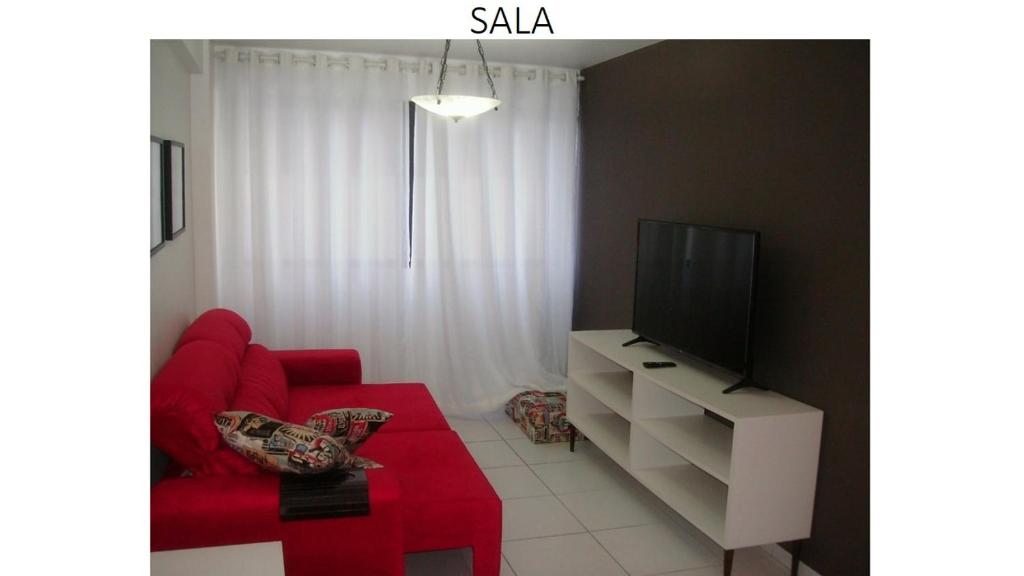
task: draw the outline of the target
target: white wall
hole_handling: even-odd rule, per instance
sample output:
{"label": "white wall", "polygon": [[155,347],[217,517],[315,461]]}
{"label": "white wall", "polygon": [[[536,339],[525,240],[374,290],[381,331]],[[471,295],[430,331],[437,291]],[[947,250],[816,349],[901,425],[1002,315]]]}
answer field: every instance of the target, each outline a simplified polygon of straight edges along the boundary
{"label": "white wall", "polygon": [[201,69],[191,75],[191,128],[192,146],[190,156],[192,167],[193,221],[195,264],[195,304],[197,314],[216,306],[215,228],[213,192],[213,129],[212,54],[208,40],[202,40],[199,47],[190,46],[190,51],[196,53]]}
{"label": "white wall", "polygon": [[156,373],[170,355],[179,335],[195,316],[194,232],[193,201],[191,178],[192,167],[190,122],[191,110],[191,74],[179,54],[181,46],[175,46],[175,40],[151,41],[151,84],[150,88],[151,124],[151,135],[184,143],[190,161],[186,161],[185,232],[175,239],[165,243],[163,248],[151,257],[150,283],[151,287],[151,376]]}

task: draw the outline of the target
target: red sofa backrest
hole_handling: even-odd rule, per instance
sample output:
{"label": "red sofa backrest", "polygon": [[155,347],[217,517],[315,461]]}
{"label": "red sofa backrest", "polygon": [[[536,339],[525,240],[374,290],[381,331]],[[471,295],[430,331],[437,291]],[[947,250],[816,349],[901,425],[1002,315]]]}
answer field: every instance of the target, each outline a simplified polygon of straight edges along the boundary
{"label": "red sofa backrest", "polygon": [[175,352],[191,342],[200,341],[207,341],[216,343],[231,352],[237,362],[241,361],[252,336],[251,329],[245,320],[239,314],[227,309],[211,309],[202,314],[182,333],[176,346]]}
{"label": "red sofa backrest", "polygon": [[151,390],[151,438],[153,443],[181,465],[198,475],[248,473],[257,472],[258,468],[223,444],[213,421],[214,414],[234,408],[233,403],[238,394],[251,331],[245,320],[231,310],[215,309],[204,313],[187,328],[180,338],[175,352],[154,379]]}
{"label": "red sofa backrest", "polygon": [[259,344],[253,344],[248,346],[241,363],[240,381],[234,397],[230,403],[230,410],[256,412],[283,421],[288,413],[288,395],[287,378],[283,367],[275,354]]}

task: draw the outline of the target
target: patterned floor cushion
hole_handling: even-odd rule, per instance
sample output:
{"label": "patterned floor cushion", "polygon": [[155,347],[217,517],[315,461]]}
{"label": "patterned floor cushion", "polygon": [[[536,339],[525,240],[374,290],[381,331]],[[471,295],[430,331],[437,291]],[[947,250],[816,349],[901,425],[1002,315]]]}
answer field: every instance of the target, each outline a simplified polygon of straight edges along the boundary
{"label": "patterned floor cushion", "polygon": [[[533,443],[547,443],[569,441],[569,424],[565,417],[566,411],[566,397],[564,392],[551,392],[529,391],[518,394],[507,402],[505,411],[522,430]],[[577,439],[582,439],[582,434],[577,433]]]}

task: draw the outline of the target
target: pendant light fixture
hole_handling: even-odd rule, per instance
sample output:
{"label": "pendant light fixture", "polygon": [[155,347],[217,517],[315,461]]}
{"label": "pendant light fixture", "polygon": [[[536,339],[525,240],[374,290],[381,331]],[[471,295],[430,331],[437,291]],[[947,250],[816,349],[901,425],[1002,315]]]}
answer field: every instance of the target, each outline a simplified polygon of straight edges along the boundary
{"label": "pendant light fixture", "polygon": [[451,118],[456,122],[463,118],[473,117],[492,109],[496,110],[502,102],[497,98],[495,89],[484,54],[481,42],[477,39],[476,43],[491,92],[491,98],[465,95],[443,94],[444,85],[447,71],[447,61],[451,40],[446,40],[444,51],[440,67],[440,73],[436,93],[416,96],[412,98],[413,102],[424,109],[442,116]]}

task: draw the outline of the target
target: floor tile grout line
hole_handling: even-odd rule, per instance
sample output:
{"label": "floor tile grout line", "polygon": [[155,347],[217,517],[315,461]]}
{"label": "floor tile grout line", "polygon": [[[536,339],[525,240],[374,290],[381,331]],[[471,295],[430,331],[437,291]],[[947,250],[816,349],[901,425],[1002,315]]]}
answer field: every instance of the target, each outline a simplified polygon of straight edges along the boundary
{"label": "floor tile grout line", "polygon": [[[668,509],[674,514],[669,519],[670,527],[683,531],[705,549],[709,551],[713,556],[720,557],[725,550],[712,540],[698,528],[689,522],[682,516],[670,508]],[[699,534],[693,534],[687,526],[691,527]],[[710,540],[712,544],[709,546],[705,539]]]}
{"label": "floor tile grout line", "polygon": [[[585,460],[587,458],[571,457],[569,459],[563,460],[558,460],[541,462],[527,463],[530,465],[538,465],[557,464],[581,461]],[[524,458],[508,441],[508,439],[505,439],[506,444],[508,444],[509,448],[513,450],[519,458],[526,462]]]}
{"label": "floor tile grout line", "polygon": [[[504,565],[508,567],[508,570],[512,572],[512,576],[519,576],[516,572],[508,558],[504,552],[504,546],[505,540],[503,539],[500,543],[500,555]],[[498,432],[499,440],[505,443],[507,447],[515,452],[513,448],[508,444],[506,440],[494,427],[485,417],[483,421],[487,423],[488,426]],[[535,472],[527,466],[525,462],[522,463],[525,467],[526,465],[528,470],[536,476]],[[507,499],[501,498],[499,494],[499,500],[503,503]],[[464,440],[463,441],[464,445],[469,443]],[[481,471],[485,470],[482,466]],[[515,454],[519,457],[518,453]],[[489,478],[487,482],[490,482]],[[492,487],[493,490],[493,484]],[[500,572],[500,566],[499,569]]]}
{"label": "floor tile grout line", "polygon": [[[583,459],[576,460],[570,460],[558,462],[547,462],[536,464],[527,464],[531,470],[541,481],[548,489],[553,494],[557,496],[559,495],[544,480],[534,467],[539,466],[555,464],[565,464],[575,462],[583,461]],[[615,486],[602,487],[568,492],[562,492],[562,494],[568,494],[590,492],[602,490],[614,487]]]}
{"label": "floor tile grout line", "polygon": [[[579,490],[565,491],[557,493],[548,485],[534,467],[535,465],[526,464],[531,470],[541,481],[553,495],[557,496],[561,495],[574,494],[593,492],[614,488],[617,486],[608,486]],[[555,464],[568,463],[566,462],[557,462],[553,463],[545,463],[539,465]]]}
{"label": "floor tile grout line", "polygon": [[[513,453],[518,461],[518,463],[512,464],[504,464],[492,466],[484,466],[477,462],[476,463],[482,470],[486,469],[499,468],[511,467],[516,466],[527,465],[512,448],[506,442],[505,444]],[[476,443],[489,442],[499,442],[495,440],[489,441],[482,441]],[[468,444],[468,443],[464,441],[464,444]],[[476,459],[474,456],[474,462]],[[503,442],[503,440],[499,440]]]}
{"label": "floor tile grout line", "polygon": [[594,535],[592,531],[583,523],[561,499],[557,493],[555,497],[576,521],[585,529],[588,536],[603,550],[614,563],[620,567],[624,574],[629,575],[631,574]]}
{"label": "floor tile grout line", "polygon": [[519,543],[537,540],[541,540],[571,536],[576,536],[582,534],[590,534],[585,530],[581,532],[575,532],[545,536],[533,536],[526,538],[507,540],[502,540],[502,543]]}
{"label": "floor tile grout line", "polygon": [[[663,522],[658,522],[598,530],[591,530],[577,517],[561,498],[562,495],[575,494],[611,489],[609,487],[590,490],[584,490],[572,492],[555,493],[553,489],[544,482],[543,478],[534,470],[533,465],[528,464],[531,470],[551,492],[559,502],[579,524],[585,528],[587,533],[627,575],[632,575],[605,546],[601,542],[593,533],[622,528],[629,528],[659,524],[672,531],[672,527]],[[716,555],[713,550],[708,550],[706,545],[698,539],[689,533],[685,534],[696,543],[701,548],[710,553],[710,556],[715,557]],[[618,487],[623,491],[628,493],[633,492],[637,497],[641,496],[634,491],[627,488]],[[707,566],[695,567],[696,570]],[[671,518],[668,519],[671,523]]]}
{"label": "floor tile grout line", "polygon": [[[499,435],[499,439],[467,441],[460,436],[464,444],[479,442],[495,442],[500,440],[520,458],[521,464],[494,466],[485,469],[508,468],[522,466],[526,466],[550,493],[546,495],[501,498],[502,501],[553,496],[559,503],[582,527],[584,531],[501,541],[502,549],[501,556],[505,564],[514,576],[518,576],[504,552],[504,544],[525,542],[586,534],[597,543],[600,547],[627,575],[631,574],[596,537],[595,533],[654,525],[661,525],[673,531],[681,531],[684,536],[693,540],[713,557],[717,559],[720,551],[718,546],[711,548],[700,538],[689,530],[680,521],[687,522],[670,508],[663,512],[674,512],[668,518],[659,510],[659,521],[591,530],[579,519],[566,504],[562,496],[615,489],[619,489],[639,498],[646,496],[647,488],[634,489],[627,487],[615,486],[559,493],[555,493],[533,467],[541,465],[570,463],[582,459],[572,459],[563,461],[527,463],[509,442],[518,438],[505,438],[494,428],[493,423],[486,419],[482,420]],[[717,560],[711,564],[689,568],[658,573],[650,576],[665,576],[669,574],[693,572],[721,565]],[[763,551],[782,569],[786,568],[780,560],[767,551]]]}
{"label": "floor tile grout line", "polygon": [[[629,572],[624,569],[621,565],[601,544],[589,531],[559,535],[524,539],[520,540],[513,540],[509,542],[524,542],[532,540],[540,540],[570,536],[578,536],[584,534],[588,536],[604,550],[607,555],[620,567],[627,576],[630,576]],[[506,557],[506,561],[509,565],[509,568],[514,570]]]}
{"label": "floor tile grout line", "polygon": [[632,574],[604,545],[590,530],[588,533],[591,537],[605,552],[623,571],[626,575],[632,576]]}
{"label": "floor tile grout line", "polygon": [[[626,526],[618,528],[612,528],[590,531],[595,540],[604,548],[603,544],[594,534],[600,532],[608,532],[614,530],[659,525],[672,531],[672,527],[662,522],[651,523],[633,526]],[[669,570],[665,572],[660,572],[656,574],[647,576],[663,576],[669,574],[694,570],[699,570],[711,567],[721,566],[721,563],[716,560],[712,564],[708,564],[680,570]],[[699,546],[707,551],[707,547],[691,535],[687,534],[686,536],[693,540]],[[718,558],[714,552],[708,555],[713,558]],[[605,548],[612,557],[617,561],[612,553]],[[627,570],[627,574],[632,574]]]}
{"label": "floor tile grout line", "polygon": [[[566,509],[572,512],[568,505],[560,496],[565,496],[610,490],[618,490],[626,492],[629,491],[619,488],[603,488],[605,489],[592,490],[577,492],[569,492],[561,494],[554,494]],[[591,532],[597,532],[622,528],[629,528],[657,524],[665,524],[665,522],[654,521],[644,523],[619,526],[594,530],[588,527],[587,530]]]}
{"label": "floor tile grout line", "polygon": [[523,538],[503,539],[501,543],[512,542],[521,542],[531,540],[538,540],[583,534],[590,534],[581,524],[582,530],[547,535],[545,536],[534,536]]}
{"label": "floor tile grout line", "polygon": [[[501,557],[504,563],[512,573],[512,576],[518,576],[510,561],[508,559],[505,555],[503,550],[501,553]],[[500,573],[500,567],[499,570]]]}
{"label": "floor tile grout line", "polygon": [[542,497],[557,496],[549,492],[548,494],[542,494],[522,496],[516,496],[504,498],[499,496],[499,497],[502,502],[516,500],[521,500],[531,498],[540,498]]}
{"label": "floor tile grout line", "polygon": [[541,482],[549,492],[557,498],[557,494],[555,492],[544,480],[537,472],[532,465],[528,465],[531,471]]}
{"label": "floor tile grout line", "polygon": [[479,466],[481,470],[495,469],[504,468],[510,468],[522,466],[521,464],[500,464],[502,465],[488,466]]}
{"label": "floor tile grout line", "polygon": [[[503,502],[507,500],[511,500],[547,496],[556,496],[544,483],[536,473],[527,465],[525,464],[521,467],[525,467],[541,484],[541,486],[548,492],[545,494],[541,494],[529,496],[518,496],[506,498],[499,495],[499,499]],[[507,466],[499,468],[508,468],[519,467],[521,466]],[[487,479],[490,483],[490,478]],[[496,488],[494,492],[497,492]]]}
{"label": "floor tile grout line", "polygon": [[[528,468],[541,482],[550,493],[569,514],[584,530],[584,532],[580,532],[516,540],[507,540],[509,542],[520,542],[530,540],[537,540],[562,536],[585,534],[589,536],[626,575],[632,575],[594,535],[593,532],[576,516],[560,497],[544,480],[537,472],[534,468],[535,464],[527,464],[511,445],[505,437],[500,438],[523,462]],[[602,489],[596,490],[587,490],[575,492],[566,492],[562,494],[568,494],[597,491]],[[509,561],[505,558],[506,563],[509,567],[515,573]],[[502,546],[507,541],[502,539]],[[549,462],[543,464],[557,463],[561,462]],[[488,425],[494,428],[488,421]],[[502,555],[504,559],[504,551]]]}
{"label": "floor tile grout line", "polygon": [[[565,504],[536,471],[531,464],[526,464],[528,468],[540,481],[555,499],[578,524],[583,530],[583,532],[570,533],[566,534],[519,540],[509,540],[513,542],[519,542],[527,540],[540,539],[579,534],[586,534],[600,546],[604,549],[598,540],[594,537],[586,526]],[[605,551],[615,564],[620,566],[627,575],[629,574],[607,550]],[[503,439],[508,446],[515,451],[513,447],[508,443],[508,439]],[[520,455],[516,453],[518,457]]]}
{"label": "floor tile grout line", "polygon": [[[670,528],[675,528],[684,532],[700,546],[707,551],[713,556],[720,556],[720,551],[717,546],[713,547],[709,547],[703,540],[692,533],[679,523],[675,516],[676,516],[684,522],[687,521],[669,506],[667,510],[672,512],[674,516],[667,519],[667,522],[659,522],[636,525],[640,526],[654,524],[660,524],[665,525]],[[635,495],[654,495],[647,488],[637,483],[637,487],[617,487],[627,492],[631,492]],[[609,488],[602,488],[569,492],[564,492],[559,494],[548,488],[557,497],[561,495],[587,493],[607,489]],[[533,468],[534,465],[529,465],[534,473],[543,483],[543,479]],[[559,497],[559,501],[568,509],[564,502]],[[611,462],[617,466],[619,465],[613,461]],[[659,498],[658,500],[665,504]],[[699,530],[695,526],[694,529]]]}
{"label": "floor tile grout line", "polygon": [[[548,495],[555,496],[557,500],[557,496],[536,472],[530,465],[523,461],[523,465],[526,466],[530,473],[534,475],[545,489],[548,491]],[[522,458],[509,443],[507,439],[501,438],[505,443],[517,456],[521,461]]]}
{"label": "floor tile grout line", "polygon": [[[518,576],[504,552],[503,548],[506,542],[521,542],[533,540],[539,540],[563,536],[586,534],[592,538],[596,543],[597,541],[590,533],[589,529],[571,512],[536,472],[531,465],[526,463],[521,456],[508,441],[508,439],[501,435],[487,419],[483,419],[491,429],[498,433],[498,439],[506,445],[521,461],[521,465],[526,467],[541,483],[544,487],[549,492],[548,496],[554,497],[577,523],[583,528],[583,532],[576,532],[564,534],[544,536],[511,540],[502,539],[501,544],[501,557],[504,562],[513,573],[513,576]],[[501,501],[540,497],[548,497],[546,496],[530,496],[532,497],[508,498],[500,498]],[[496,468],[505,468],[514,466],[498,466],[487,468],[480,466],[481,470]],[[472,443],[458,435],[464,445]],[[478,442],[496,441],[494,440],[479,440]],[[611,559],[617,563],[614,558]]]}
{"label": "floor tile grout line", "polygon": [[[513,500],[523,500],[533,498],[554,498],[558,505],[562,507],[578,524],[582,528],[582,532],[569,532],[562,534],[557,534],[546,536],[541,536],[536,538],[542,538],[586,532],[590,532],[587,528],[561,501],[554,493],[546,495],[540,496],[518,498]],[[509,540],[513,541],[524,540],[522,539]],[[525,538],[529,540],[533,538]]]}
{"label": "floor tile grout line", "polygon": [[680,570],[671,570],[664,572],[659,572],[655,574],[651,574],[646,576],[666,576],[673,575],[679,573],[683,573],[684,575],[687,573],[700,571],[709,568],[717,568],[721,566],[721,564],[713,564],[711,565],[706,565],[693,567]]}
{"label": "floor tile grout line", "polygon": [[[533,539],[549,538],[558,536],[585,533],[589,534],[589,530],[587,528],[565,505],[537,473],[531,466],[524,463],[533,475],[535,476],[548,491],[549,495],[537,497],[546,497],[550,496],[554,498],[579,525],[583,530],[583,532],[572,532],[564,534],[517,540],[507,540],[510,541],[519,541]],[[507,440],[503,439],[507,446],[515,452]],[[502,540],[503,544],[506,540]],[[515,454],[519,457],[518,453]]]}
{"label": "floor tile grout line", "polygon": [[[580,490],[565,491],[558,493],[553,492],[551,493],[557,496],[560,495],[577,494],[595,492],[607,490],[613,487],[604,486],[606,487],[591,488]],[[541,481],[543,484],[543,478],[533,470],[534,473]],[[550,487],[547,488],[551,491]]]}

